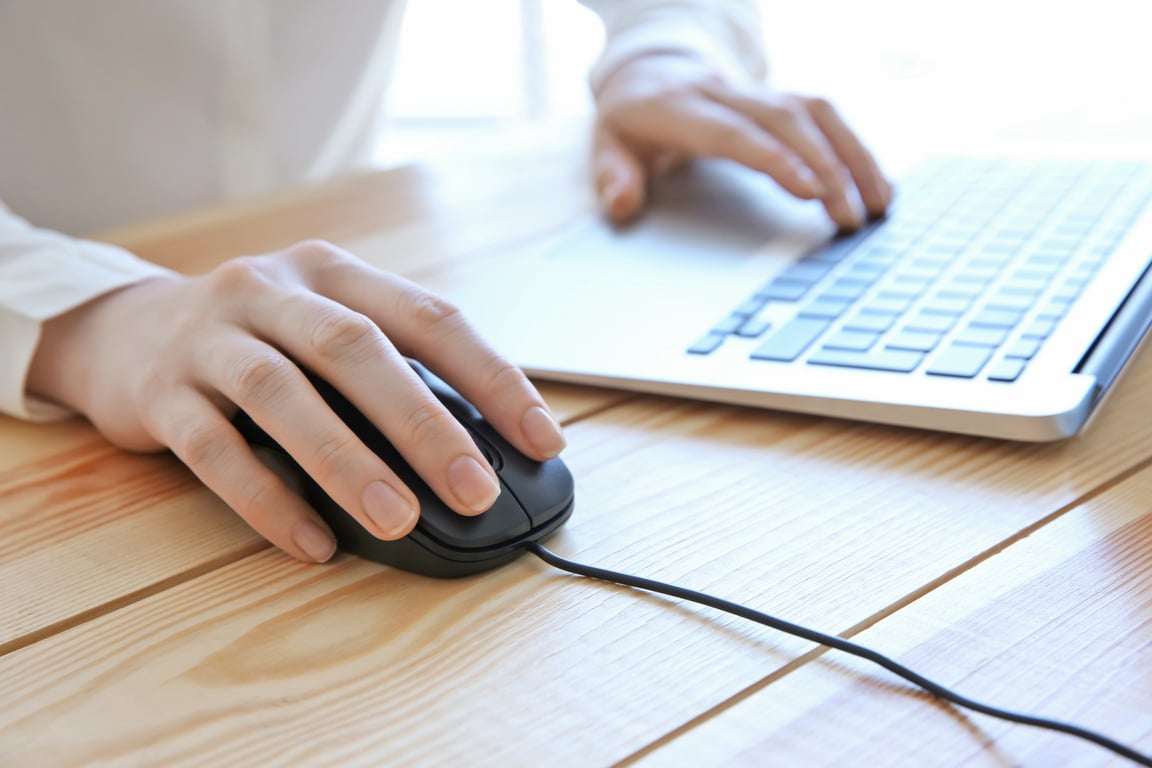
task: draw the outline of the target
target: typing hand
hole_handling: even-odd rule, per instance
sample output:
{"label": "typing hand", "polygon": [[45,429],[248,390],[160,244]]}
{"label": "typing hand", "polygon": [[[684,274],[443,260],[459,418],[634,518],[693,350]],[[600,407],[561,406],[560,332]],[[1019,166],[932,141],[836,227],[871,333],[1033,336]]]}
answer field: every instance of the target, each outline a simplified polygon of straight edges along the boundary
{"label": "typing hand", "polygon": [[447,504],[461,514],[478,514],[494,501],[499,489],[494,473],[465,430],[416,376],[404,356],[419,359],[450,383],[523,453],[541,460],[557,455],[565,440],[538,393],[521,372],[490,348],[452,305],[400,277],[377,270],[325,242],[303,242],[278,253],[232,260],[201,277],[156,278],[102,297],[48,323],[30,373],[29,390],[82,412],[114,443],[133,451],[169,448],[258,532],[287,552],[303,560],[324,561],[333,554],[335,542],[325,522],[255,457],[229,421],[238,408],[245,411],[339,503],[379,538],[392,540],[409,533],[418,516],[416,497],[326,406],[294,361],[309,368],[341,390],[380,429]]}
{"label": "typing hand", "polygon": [[704,64],[685,54],[652,54],[629,61],[610,76],[597,93],[597,119],[594,166],[596,188],[605,211],[612,219],[623,222],[643,209],[646,184],[690,156],[728,158],[770,176],[787,191],[802,199],[820,199],[834,223],[848,231],[862,225],[865,215],[881,215],[892,200],[892,188],[868,150],[830,104],[822,99],[775,92],[762,87],[739,87],[726,84]]}

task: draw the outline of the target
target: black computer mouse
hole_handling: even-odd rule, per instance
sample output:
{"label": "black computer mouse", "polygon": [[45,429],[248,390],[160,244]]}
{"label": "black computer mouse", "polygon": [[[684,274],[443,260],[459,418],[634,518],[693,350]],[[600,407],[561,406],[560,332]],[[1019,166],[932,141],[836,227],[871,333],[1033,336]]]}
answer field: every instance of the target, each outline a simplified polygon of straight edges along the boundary
{"label": "black computer mouse", "polygon": [[420,500],[420,520],[408,535],[396,541],[379,540],[333,501],[286,452],[242,411],[233,422],[263,461],[275,470],[317,510],[334,532],[339,548],[367,559],[417,573],[444,578],[465,576],[493,569],[524,554],[523,544],[543,539],[557,530],[570,517],[574,502],[574,482],[571,474],[560,458],[539,462],[523,455],[493,429],[475,408],[437,377],[415,362],[412,367],[452,414],[464,425],[499,476],[502,491],[492,508],[475,517],[459,515],[444,504],[372,423],[330,384],[310,374],[310,380],[334,412],[346,422],[356,435],[398,474]]}

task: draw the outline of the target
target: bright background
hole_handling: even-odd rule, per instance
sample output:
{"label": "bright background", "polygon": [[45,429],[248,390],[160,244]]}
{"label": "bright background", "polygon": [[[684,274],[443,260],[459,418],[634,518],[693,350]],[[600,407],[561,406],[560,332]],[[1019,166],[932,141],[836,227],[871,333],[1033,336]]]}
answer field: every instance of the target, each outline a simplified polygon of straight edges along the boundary
{"label": "bright background", "polygon": [[[878,151],[921,137],[962,144],[970,138],[1042,138],[1081,139],[1105,136],[1114,141],[1147,142],[1152,135],[1152,106],[1146,81],[1152,73],[1152,47],[1145,38],[1152,25],[1152,4],[1146,0],[968,0],[959,4],[918,0],[766,0],[762,4],[774,86],[828,96]],[[588,114],[590,107],[584,74],[603,41],[598,18],[572,0],[411,0],[388,111],[393,118],[381,145],[380,160],[389,164],[426,155],[473,151],[538,133],[550,123]]]}

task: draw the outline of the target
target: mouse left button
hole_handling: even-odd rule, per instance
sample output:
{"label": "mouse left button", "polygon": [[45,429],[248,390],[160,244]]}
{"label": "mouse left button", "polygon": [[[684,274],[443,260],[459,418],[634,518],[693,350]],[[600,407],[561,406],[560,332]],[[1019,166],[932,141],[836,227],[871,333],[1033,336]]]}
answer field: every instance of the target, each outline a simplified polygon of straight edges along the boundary
{"label": "mouse left button", "polygon": [[306,489],[306,484],[302,470],[292,459],[280,451],[267,446],[259,445],[252,445],[251,448],[254,455],[293,491],[299,495],[304,496]]}

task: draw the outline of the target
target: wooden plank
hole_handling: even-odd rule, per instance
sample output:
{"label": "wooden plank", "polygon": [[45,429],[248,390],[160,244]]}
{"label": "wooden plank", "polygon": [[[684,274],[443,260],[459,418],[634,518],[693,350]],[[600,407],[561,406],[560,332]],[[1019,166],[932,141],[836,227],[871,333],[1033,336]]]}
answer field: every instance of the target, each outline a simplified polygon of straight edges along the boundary
{"label": "wooden plank", "polygon": [[[1145,470],[853,638],[972,698],[1001,707],[1076,723],[1152,755],[1152,508],[1152,470]],[[982,766],[1131,765],[1097,746],[1065,735],[1009,723],[939,705],[874,665],[830,651],[666,743],[635,763],[646,768],[662,766],[861,765]]]}
{"label": "wooden plank", "polygon": [[216,564],[238,559],[267,545],[171,455],[138,455],[118,450],[77,419],[60,424],[38,425],[5,421],[0,427],[0,553],[0,654],[172,583],[206,571]]}
{"label": "wooden plank", "polygon": [[[22,692],[0,715],[0,758],[52,766],[79,760],[171,765],[273,759],[287,763],[354,764],[587,765],[626,759],[687,722],[759,684],[810,648],[768,630],[661,599],[558,574],[526,560],[480,578],[439,583],[346,558],[331,566],[304,566],[267,550],[0,658],[0,689]],[[650,398],[638,399],[572,425],[567,459],[578,481],[577,513],[553,544],[562,553],[717,593],[837,633],[870,624],[979,563],[1013,538],[1045,525],[1084,496],[1149,459],[1152,426],[1129,415],[1147,411],[1152,367],[1142,359],[1088,436],[1061,444],[1029,446]]]}
{"label": "wooden plank", "polygon": [[[0,654],[159,590],[264,548],[267,544],[170,454],[137,455],[118,450],[79,419],[45,426],[0,418],[0,559]],[[611,391],[543,383],[541,391],[561,421],[571,421],[625,399],[625,395]]]}

